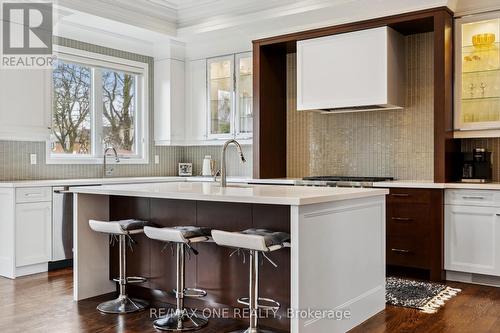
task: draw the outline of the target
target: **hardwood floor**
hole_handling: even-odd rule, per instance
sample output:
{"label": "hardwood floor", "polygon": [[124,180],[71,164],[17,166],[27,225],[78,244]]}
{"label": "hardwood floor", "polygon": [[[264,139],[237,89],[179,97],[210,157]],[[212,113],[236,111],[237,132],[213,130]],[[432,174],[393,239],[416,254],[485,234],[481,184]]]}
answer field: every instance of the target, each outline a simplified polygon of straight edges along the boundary
{"label": "hardwood floor", "polygon": [[[153,319],[149,315],[149,311],[121,316],[100,314],[94,309],[103,298],[87,300],[76,303],[72,301],[72,270],[65,269],[48,273],[39,274],[12,280],[0,278],[0,333],[21,332],[103,332],[157,332],[152,326]],[[389,306],[383,311],[356,328],[350,333],[381,332],[415,333],[442,332],[465,333],[500,332],[500,288],[489,287],[457,283],[449,283],[449,285],[462,289],[462,293],[448,302],[437,314],[432,315],[421,313],[416,310]],[[212,320],[208,327],[197,332],[206,333],[222,333],[246,326],[242,323],[230,320]]]}

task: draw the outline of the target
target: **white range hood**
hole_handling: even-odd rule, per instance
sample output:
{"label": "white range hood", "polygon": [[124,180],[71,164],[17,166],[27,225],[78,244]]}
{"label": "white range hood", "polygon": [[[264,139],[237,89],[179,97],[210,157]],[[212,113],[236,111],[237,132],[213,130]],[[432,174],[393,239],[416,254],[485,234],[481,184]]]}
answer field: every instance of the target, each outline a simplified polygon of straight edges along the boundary
{"label": "white range hood", "polygon": [[297,111],[312,110],[328,113],[350,112],[400,109],[404,106],[405,86],[405,72],[406,72],[403,36],[388,26],[300,41],[297,44]]}

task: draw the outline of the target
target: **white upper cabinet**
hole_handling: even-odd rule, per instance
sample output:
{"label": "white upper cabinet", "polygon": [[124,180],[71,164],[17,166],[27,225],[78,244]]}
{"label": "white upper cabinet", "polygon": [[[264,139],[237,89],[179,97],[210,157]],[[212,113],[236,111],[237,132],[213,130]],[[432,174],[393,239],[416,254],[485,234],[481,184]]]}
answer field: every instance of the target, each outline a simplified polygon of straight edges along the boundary
{"label": "white upper cabinet", "polygon": [[154,140],[156,145],[180,145],[184,143],[185,139],[184,127],[185,121],[185,65],[184,61],[173,59],[162,59],[160,60],[155,60],[154,70]]}
{"label": "white upper cabinet", "polygon": [[207,140],[207,93],[207,80],[207,63],[205,59],[189,61],[186,64],[186,90],[185,103],[186,107],[185,128],[185,144],[192,145],[201,144]]}
{"label": "white upper cabinet", "polygon": [[253,64],[251,51],[226,56],[190,61],[186,63],[186,90],[185,104],[186,108],[185,121],[185,145],[217,145],[222,144],[228,139],[235,138],[245,145],[251,142],[253,127]]}
{"label": "white upper cabinet", "polygon": [[456,20],[455,39],[456,44],[455,69],[455,137],[459,138],[472,137],[500,137],[500,12],[468,16]]}
{"label": "white upper cabinet", "polygon": [[49,129],[50,123],[51,97],[51,70],[31,69],[0,69],[0,139],[13,140],[28,140],[43,141],[47,139],[50,133]]}
{"label": "white upper cabinet", "polygon": [[297,44],[297,110],[330,110],[335,111],[372,110],[382,108],[400,108],[404,101],[404,77],[405,73],[404,42],[401,35],[392,29],[387,27],[378,28],[300,41]]}

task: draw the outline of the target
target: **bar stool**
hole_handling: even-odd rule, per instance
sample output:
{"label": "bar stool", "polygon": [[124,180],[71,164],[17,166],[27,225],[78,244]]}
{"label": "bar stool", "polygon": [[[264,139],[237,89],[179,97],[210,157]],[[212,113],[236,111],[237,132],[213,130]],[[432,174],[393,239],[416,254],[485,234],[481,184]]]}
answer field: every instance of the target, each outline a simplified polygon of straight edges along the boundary
{"label": "bar stool", "polygon": [[130,247],[136,242],[131,238],[131,235],[143,232],[143,227],[150,224],[149,222],[132,219],[128,220],[112,221],[111,222],[90,220],[89,225],[91,229],[97,232],[106,233],[111,235],[111,244],[113,245],[117,236],[119,247],[119,279],[112,279],[119,284],[119,296],[117,299],[101,303],[97,306],[97,310],[106,313],[120,314],[134,312],[143,310],[149,306],[147,302],[141,299],[129,298],[126,293],[126,285],[129,283],[141,283],[147,280],[142,277],[126,277],[126,255],[127,239]]}
{"label": "bar stool", "polygon": [[276,232],[265,229],[256,229],[252,228],[239,232],[231,232],[216,230],[212,230],[212,237],[216,244],[233,248],[249,250],[250,256],[250,262],[249,297],[239,298],[238,303],[248,306],[250,311],[250,325],[248,329],[235,331],[231,333],[273,333],[273,331],[260,329],[258,327],[258,309],[271,310],[279,310],[280,304],[273,299],[259,297],[259,257],[261,253],[273,266],[278,267],[266,254],[267,253],[278,250],[282,248],[290,246],[290,234],[283,232]]}
{"label": "bar stool", "polygon": [[165,316],[154,321],[153,325],[156,329],[168,331],[185,331],[198,330],[208,324],[208,319],[199,316],[195,313],[187,311],[184,306],[184,297],[203,297],[207,295],[204,290],[193,288],[185,288],[185,250],[191,251],[195,256],[199,252],[190,245],[199,242],[205,242],[211,240],[211,229],[207,228],[192,226],[178,226],[176,227],[166,227],[162,228],[152,227],[145,227],[144,231],[147,237],[164,242],[176,243],[176,256],[177,264],[176,287],[173,291],[176,297],[176,308],[174,313]]}

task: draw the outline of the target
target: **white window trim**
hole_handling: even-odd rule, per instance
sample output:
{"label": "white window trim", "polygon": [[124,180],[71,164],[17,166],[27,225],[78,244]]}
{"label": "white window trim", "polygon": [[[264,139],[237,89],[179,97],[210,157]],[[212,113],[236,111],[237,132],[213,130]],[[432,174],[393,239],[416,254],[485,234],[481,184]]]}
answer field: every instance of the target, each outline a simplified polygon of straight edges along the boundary
{"label": "white window trim", "polygon": [[[120,164],[149,164],[149,124],[148,85],[149,71],[148,64],[110,56],[95,53],[61,46],[54,46],[54,51],[60,59],[84,64],[95,67],[101,67],[135,73],[141,75],[141,79],[137,82],[136,87],[137,105],[140,106],[141,116],[137,118],[136,130],[138,130],[140,134],[136,143],[139,156],[120,156]],[[101,147],[101,145],[96,146],[95,142],[100,142],[100,138],[96,138],[96,132],[93,135],[93,152],[92,156],[73,155],[61,155],[52,154],[50,138],[46,142],[46,164],[103,164],[103,153],[96,153],[96,147]],[[52,102],[53,92],[53,86],[52,75],[50,75],[50,99]],[[52,118],[52,109],[50,114]]]}

